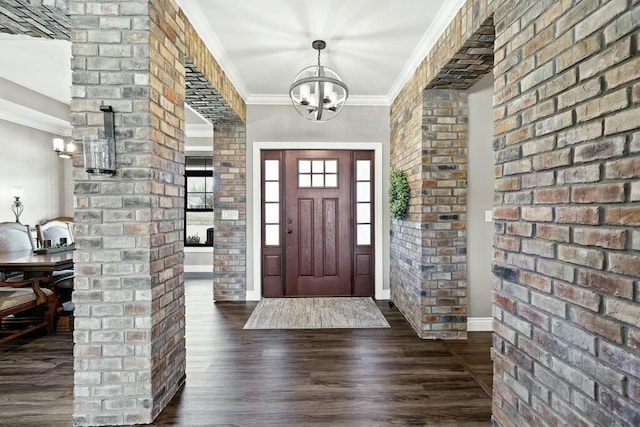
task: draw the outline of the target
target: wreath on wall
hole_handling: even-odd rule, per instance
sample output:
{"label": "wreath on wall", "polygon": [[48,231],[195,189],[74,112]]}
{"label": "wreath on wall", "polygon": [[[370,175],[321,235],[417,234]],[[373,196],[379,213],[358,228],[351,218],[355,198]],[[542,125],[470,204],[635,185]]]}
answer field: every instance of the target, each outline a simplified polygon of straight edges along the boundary
{"label": "wreath on wall", "polygon": [[405,173],[399,170],[393,170],[390,176],[389,198],[390,202],[390,213],[392,218],[398,220],[404,219],[406,216],[408,208],[410,196],[410,188]]}

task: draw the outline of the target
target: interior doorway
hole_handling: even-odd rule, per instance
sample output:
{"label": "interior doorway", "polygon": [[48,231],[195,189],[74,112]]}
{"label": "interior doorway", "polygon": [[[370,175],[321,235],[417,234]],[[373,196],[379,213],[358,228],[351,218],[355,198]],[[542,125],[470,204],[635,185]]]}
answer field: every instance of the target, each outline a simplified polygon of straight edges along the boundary
{"label": "interior doorway", "polygon": [[370,150],[262,150],[261,155],[261,223],[262,297],[301,296],[375,296],[375,235],[374,231],[375,209],[375,181],[374,152]]}

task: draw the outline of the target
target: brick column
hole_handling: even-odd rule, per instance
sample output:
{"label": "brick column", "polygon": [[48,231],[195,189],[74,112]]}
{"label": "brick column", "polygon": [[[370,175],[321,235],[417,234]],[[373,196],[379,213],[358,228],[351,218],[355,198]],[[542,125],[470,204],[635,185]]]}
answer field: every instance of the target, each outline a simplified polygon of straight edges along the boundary
{"label": "brick column", "polygon": [[175,21],[179,9],[172,0],[135,1],[72,1],[69,5],[72,24],[73,80],[71,111],[74,140],[81,145],[83,135],[95,135],[103,123],[100,104],[111,105],[116,112],[117,174],[112,177],[88,175],[82,167],[82,154],[75,157],[76,229],[75,278],[75,329],[74,425],[121,425],[150,423],[172,397],[184,379],[185,360],[182,244],[184,181],[184,69],[179,65],[184,62],[182,25]]}
{"label": "brick column", "polygon": [[422,192],[423,196],[422,215],[422,259],[421,308],[422,314],[421,337],[431,339],[466,338],[467,291],[466,286],[466,216],[467,166],[467,123],[468,119],[467,96],[466,91],[439,89],[426,89],[423,96],[422,157]]}
{"label": "brick column", "polygon": [[[215,241],[214,256],[214,301],[244,301],[246,297],[246,144],[246,125],[215,125],[214,130],[214,150],[213,154],[214,172],[214,197],[215,201],[214,212]],[[222,218],[222,210],[229,211],[238,211],[238,220],[228,220]]]}

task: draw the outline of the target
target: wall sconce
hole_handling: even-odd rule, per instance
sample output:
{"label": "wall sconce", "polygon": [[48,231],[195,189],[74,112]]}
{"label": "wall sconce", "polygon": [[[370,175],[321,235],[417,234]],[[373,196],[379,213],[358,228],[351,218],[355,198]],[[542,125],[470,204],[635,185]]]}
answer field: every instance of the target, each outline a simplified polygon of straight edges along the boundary
{"label": "wall sconce", "polygon": [[111,106],[101,105],[100,109],[104,114],[104,132],[99,136],[85,136],[83,140],[84,158],[85,168],[88,173],[99,175],[113,175],[116,173],[115,152],[115,136],[114,113]]}
{"label": "wall sconce", "polygon": [[60,158],[65,159],[71,159],[76,148],[74,143],[70,142],[66,144],[62,138],[53,138],[53,149]]}
{"label": "wall sconce", "polygon": [[12,187],[12,197],[14,197],[14,200],[11,206],[11,209],[15,216],[15,222],[19,224],[19,218],[24,209],[24,205],[20,199],[23,195],[24,190],[23,187]]}

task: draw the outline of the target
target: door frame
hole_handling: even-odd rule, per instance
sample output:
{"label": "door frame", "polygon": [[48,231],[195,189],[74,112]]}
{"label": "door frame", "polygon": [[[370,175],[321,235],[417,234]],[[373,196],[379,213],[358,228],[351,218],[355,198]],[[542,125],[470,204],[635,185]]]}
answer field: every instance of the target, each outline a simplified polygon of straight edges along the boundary
{"label": "door frame", "polygon": [[383,289],[383,275],[382,216],[383,210],[382,201],[383,197],[382,182],[382,162],[383,146],[382,142],[273,142],[263,141],[252,143],[252,196],[251,207],[253,214],[251,243],[253,247],[253,279],[254,289],[246,292],[246,301],[257,301],[262,299],[261,268],[262,270],[261,255],[261,213],[260,196],[262,167],[260,150],[374,150],[374,174],[375,178],[374,193],[374,210],[375,214],[374,223],[375,263],[374,278],[376,299],[385,300],[390,298],[390,289]]}

